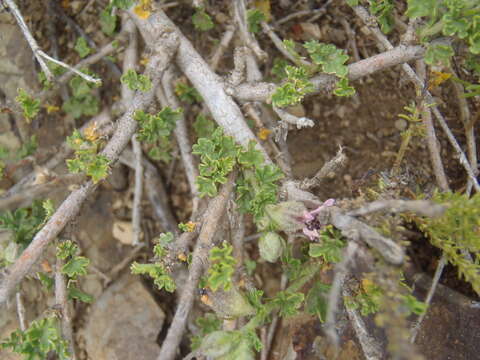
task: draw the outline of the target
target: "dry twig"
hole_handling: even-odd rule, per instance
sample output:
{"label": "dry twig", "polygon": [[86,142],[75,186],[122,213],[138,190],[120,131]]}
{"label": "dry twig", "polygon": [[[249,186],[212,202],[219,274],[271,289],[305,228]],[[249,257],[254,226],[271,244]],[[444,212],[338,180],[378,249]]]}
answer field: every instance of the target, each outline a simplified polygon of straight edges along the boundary
{"label": "dry twig", "polygon": [[[5,277],[0,285],[0,305],[5,303],[15,288],[28,273],[30,269],[40,257],[46,247],[60,232],[70,220],[77,216],[84,201],[96,188],[96,184],[90,181],[72,192],[65,200],[41,230],[35,236],[30,244],[10,268],[10,273]],[[150,43],[156,52],[148,65],[146,73],[152,80],[152,89],[144,93],[140,92],[136,93],[131,106],[118,122],[117,128],[112,138],[101,153],[111,162],[116,161],[136,130],[137,123],[134,119],[134,113],[150,104],[154,97],[155,88],[159,84],[161,75],[168,65],[177,48],[178,38],[173,34],[160,32],[154,40]]]}
{"label": "dry twig", "polygon": [[189,273],[187,281],[182,290],[176,311],[166,337],[162,345],[158,360],[171,360],[175,358],[186,324],[187,318],[193,304],[195,292],[200,278],[206,265],[209,251],[223,213],[233,188],[235,177],[235,171],[229,177],[228,181],[221,189],[218,195],[209,202],[208,207],[205,213],[205,221],[202,227],[192,258],[189,268]]}

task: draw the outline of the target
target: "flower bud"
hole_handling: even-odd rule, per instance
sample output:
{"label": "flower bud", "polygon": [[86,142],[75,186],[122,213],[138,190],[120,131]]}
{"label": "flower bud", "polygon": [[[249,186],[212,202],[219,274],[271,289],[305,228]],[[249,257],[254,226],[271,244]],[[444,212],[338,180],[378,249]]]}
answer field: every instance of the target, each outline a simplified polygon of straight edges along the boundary
{"label": "flower bud", "polygon": [[258,244],[259,248],[260,256],[267,261],[272,263],[276,262],[281,255],[284,249],[284,242],[283,238],[274,232],[267,232],[260,237]]}
{"label": "flower bud", "polygon": [[226,291],[220,289],[214,292],[208,289],[207,290],[206,298],[202,299],[203,303],[209,306],[214,310],[218,317],[228,319],[234,319],[243,316],[253,315],[255,313],[255,309],[250,304],[241,292],[234,286],[230,290]]}
{"label": "flower bud", "polygon": [[294,232],[299,230],[303,228],[304,224],[302,220],[304,213],[308,211],[304,204],[302,202],[290,201],[282,202],[275,205],[267,205],[265,209],[267,215],[270,219],[272,224],[275,229],[290,232]]}
{"label": "flower bud", "polygon": [[232,340],[232,336],[230,332],[226,331],[215,331],[208,334],[203,338],[199,351],[202,355],[208,357],[217,358],[227,354],[231,352],[232,348],[236,345]]}

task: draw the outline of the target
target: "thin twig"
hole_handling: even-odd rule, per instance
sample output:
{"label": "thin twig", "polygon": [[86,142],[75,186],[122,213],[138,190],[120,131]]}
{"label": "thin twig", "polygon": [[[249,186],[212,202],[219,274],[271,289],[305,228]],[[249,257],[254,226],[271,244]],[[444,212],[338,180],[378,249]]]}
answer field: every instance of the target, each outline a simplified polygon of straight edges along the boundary
{"label": "thin twig", "polygon": [[14,16],[23,34],[34,54],[34,55],[38,62],[42,70],[45,74],[48,80],[53,80],[53,75],[47,65],[44,61],[40,52],[40,48],[29,30],[27,25],[24,20],[19,9],[13,0],[4,0],[13,16]]}
{"label": "thin twig", "polygon": [[[366,360],[379,360],[384,358],[381,344],[374,337],[370,335],[364,321],[362,317],[357,310],[350,307],[346,306],[346,311],[349,319],[351,323],[361,347]],[[344,298],[348,297],[352,297],[352,293],[348,288],[348,286],[344,286],[342,292]]]}
{"label": "thin twig", "polygon": [[[276,21],[275,25],[278,26],[293,19],[295,19],[299,17],[315,15],[316,16],[320,15],[320,16],[326,13],[327,7],[331,4],[333,0],[328,0],[323,6],[317,9],[311,10],[304,10],[295,12],[284,17]],[[311,22],[310,20],[306,22]]]}
{"label": "thin twig", "polygon": [[248,30],[247,23],[247,14],[245,2],[244,0],[237,0],[232,3],[233,9],[233,15],[236,26],[238,27],[239,35],[242,40],[243,44],[249,47],[257,57],[259,60],[264,61],[268,57],[265,51],[263,51],[255,38],[252,33]]}
{"label": "thin twig", "polygon": [[65,277],[61,270],[64,265],[64,261],[57,256],[56,262],[55,273],[55,299],[56,305],[60,305],[61,313],[62,336],[68,341],[69,352],[72,359],[75,360],[76,358],[72,325],[72,318],[69,307],[68,298],[67,286]]}
{"label": "thin twig", "polygon": [[[400,64],[420,58],[424,54],[425,50],[422,46],[400,46],[393,49],[359,61],[355,63],[348,65],[348,78],[352,81]],[[276,84],[262,82],[253,84],[248,83],[244,83],[232,89],[229,89],[229,94],[240,100],[249,101],[258,101],[267,102],[278,86]],[[311,94],[333,89],[335,84],[338,79],[333,75],[321,74],[310,79],[316,91]]]}
{"label": "thin twig", "polygon": [[[270,25],[263,21],[261,24],[263,30],[269,37],[275,46],[280,52],[284,56],[295,64],[299,62],[299,60],[293,56],[293,55],[288,52],[283,42],[276,34],[273,30]],[[309,66],[311,65],[308,61],[304,60],[300,60],[300,62],[304,65]]]}
{"label": "thin twig", "polygon": [[[424,303],[428,306],[430,305],[432,299],[437,287],[439,281],[446,263],[446,256],[443,254],[437,266],[432,282]],[[426,310],[423,314],[422,313],[412,327],[411,332],[410,343],[414,343],[419,330],[422,323],[427,313]]]}
{"label": "thin twig", "polygon": [[[437,184],[443,191],[448,191],[449,187],[448,182],[442,162],[439,146],[433,124],[431,111],[422,98],[421,102],[422,112],[422,119],[426,129],[427,144],[429,151],[433,170]],[[417,60],[416,63],[418,72],[422,80],[425,81],[426,75],[426,66],[424,60]],[[419,94],[423,88],[419,88],[417,90]]]}
{"label": "thin twig", "polygon": [[[53,169],[61,163],[66,158],[73,152],[66,142],[63,142],[58,150],[55,155],[44,164],[39,167],[48,171]],[[37,176],[37,171],[33,171],[22,178],[14,185],[5,192],[0,197],[1,200],[5,200],[10,197],[20,192],[20,190],[27,186],[32,184],[35,180]],[[81,127],[79,131],[83,134],[85,130],[94,124],[96,124],[99,128],[104,125],[111,121],[111,115],[109,110],[106,107],[101,113],[92,118],[85,124]]]}
{"label": "thin twig", "polygon": [[[77,216],[84,201],[96,188],[96,184],[90,181],[72,192],[65,200],[41,230],[35,236],[33,240],[11,267],[10,272],[3,280],[0,286],[0,305],[5,303],[10,295],[40,257],[47,246],[73,218]],[[156,52],[147,66],[146,75],[152,79],[152,89],[146,92],[137,92],[131,106],[118,122],[117,129],[101,154],[111,162],[116,161],[136,130],[137,124],[134,118],[135,112],[148,106],[154,98],[155,87],[159,84],[161,75],[169,63],[177,48],[178,40],[174,33],[160,33],[151,43]]]}
{"label": "thin twig", "polygon": [[174,360],[185,329],[187,319],[194,301],[195,291],[198,286],[198,282],[206,266],[209,251],[220,220],[225,210],[228,199],[233,188],[235,177],[234,171],[229,177],[227,183],[223,186],[218,195],[209,202],[205,215],[205,221],[203,225],[195,248],[189,268],[189,273],[188,278],[182,290],[177,309],[174,316],[166,337],[162,345],[159,356],[156,358],[159,360]]}
{"label": "thin twig", "polygon": [[[79,25],[64,12],[62,8],[57,1],[52,1],[53,9],[58,17],[64,22],[71,27],[74,31],[78,33],[78,35],[86,39],[89,47],[100,52],[97,45]],[[102,59],[107,65],[112,73],[118,78],[122,75],[121,71],[115,63],[108,59],[102,56]],[[89,5],[87,4],[82,11],[83,12]]]}
{"label": "thin twig", "polygon": [[[140,243],[142,229],[141,228],[142,209],[141,202],[143,195],[143,175],[144,175],[142,159],[143,158],[141,145],[135,133],[131,140],[135,163],[135,175],[134,196],[132,210],[132,230],[133,234],[132,245],[135,246]],[[130,70],[134,70],[137,63],[138,42],[136,26],[126,13],[122,18],[123,28],[128,36],[128,45],[124,52],[123,69],[124,74]],[[127,84],[122,84],[122,101],[125,106],[129,108],[135,92],[129,88]]]}
{"label": "thin twig", "polygon": [[[188,130],[184,114],[182,113],[178,118],[174,132],[175,137],[180,150],[180,154],[191,191],[194,211],[197,207],[199,198],[199,192],[197,187],[196,180],[198,173],[197,167],[191,151],[191,145],[189,141],[189,137]],[[181,107],[180,103],[174,91],[173,84],[174,73],[171,67],[166,71],[162,81],[162,85],[164,92],[166,103],[161,106],[170,106],[175,109],[177,109]]]}
{"label": "thin twig", "polygon": [[178,36],[180,44],[176,56],[176,62],[180,69],[187,77],[202,97],[217,124],[223,128],[226,134],[231,135],[240,145],[247,146],[252,139],[257,144],[256,146],[263,154],[267,163],[271,163],[271,160],[263,147],[257,141],[254,135],[246,123],[242,113],[238,106],[226,92],[223,80],[211,70],[200,54],[196,51],[188,39],[183,35],[175,24],[161,11],[157,11],[148,18],[148,21],[142,22],[137,24],[146,42],[150,43],[156,39],[159,29],[164,29],[167,31],[172,31]]}
{"label": "thin twig", "polygon": [[409,211],[421,216],[434,217],[440,216],[445,212],[446,208],[445,206],[437,204],[427,200],[413,200],[409,201],[403,200],[379,200],[367,204],[358,209],[352,210],[347,213],[348,216],[363,216],[374,212],[385,211],[392,213],[399,213]]}
{"label": "thin twig", "polygon": [[18,319],[19,321],[20,329],[22,332],[26,331],[27,327],[26,318],[26,311],[23,302],[22,296],[20,291],[19,290],[16,294],[16,306]]}
{"label": "thin twig", "polygon": [[217,68],[221,58],[228,47],[232,39],[235,32],[235,27],[230,25],[228,25],[216,49],[209,62],[212,71],[216,71]]}
{"label": "thin twig", "polygon": [[358,244],[354,241],[349,241],[349,242],[345,250],[341,261],[335,265],[334,276],[328,296],[328,301],[327,310],[324,327],[325,332],[331,343],[337,350],[339,343],[338,335],[335,328],[336,320],[336,315],[338,311],[338,301],[340,297],[343,284],[348,271],[349,264],[353,259],[354,255],[358,248]]}
{"label": "thin twig", "polygon": [[343,147],[340,147],[337,153],[333,158],[323,165],[321,169],[310,179],[304,179],[299,186],[301,190],[310,190],[314,188],[319,187],[325,179],[336,173],[344,167],[347,158],[343,151]]}
{"label": "thin twig", "polygon": [[[159,173],[155,166],[149,162],[147,158],[143,158],[143,164],[145,175],[145,186],[146,194],[153,208],[154,215],[159,222],[163,230],[167,232],[171,232],[177,235],[178,233],[178,229],[177,222],[170,208],[168,201],[168,195],[166,191],[165,186]],[[120,162],[134,170],[135,168],[134,152],[129,149],[125,149],[122,153],[119,159]]]}
{"label": "thin twig", "polygon": [[[402,68],[412,82],[420,89],[424,89],[423,92],[427,106],[431,108],[437,120],[455,151],[459,159],[459,163],[463,166],[474,187],[477,192],[480,192],[480,186],[476,177],[475,172],[472,168],[467,158],[447,124],[444,117],[438,109],[432,96],[428,90],[426,90],[423,82],[407,63],[402,64]],[[387,49],[393,49],[392,45],[376,24],[375,18],[371,17],[367,10],[361,6],[353,7],[355,12],[370,29],[380,45]]]}
{"label": "thin twig", "polygon": [[32,202],[34,199],[42,197],[52,192],[64,189],[66,187],[79,184],[86,180],[82,174],[68,174],[64,175],[56,176],[46,179],[47,183],[40,183],[24,189],[20,192],[13,194],[6,198],[0,198],[0,210],[11,210],[25,205]]}

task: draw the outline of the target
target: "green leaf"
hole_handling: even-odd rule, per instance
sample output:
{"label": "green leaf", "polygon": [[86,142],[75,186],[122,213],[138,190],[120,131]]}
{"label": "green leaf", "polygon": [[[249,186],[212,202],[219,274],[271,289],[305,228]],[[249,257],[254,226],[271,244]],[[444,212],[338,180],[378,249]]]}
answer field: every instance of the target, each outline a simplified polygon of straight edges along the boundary
{"label": "green leaf", "polygon": [[439,65],[450,66],[450,60],[454,54],[453,48],[449,45],[439,44],[433,44],[428,46],[427,50],[424,57],[425,62],[430,65]]}
{"label": "green leaf", "polygon": [[71,358],[68,352],[68,343],[61,337],[60,326],[56,317],[47,317],[41,319],[32,321],[28,329],[23,332],[18,330],[10,334],[9,338],[5,340],[0,344],[0,348],[9,349],[15,353],[23,355],[26,360],[47,359],[50,352],[55,352],[59,360],[66,360]]}
{"label": "green leaf", "polygon": [[349,86],[349,83],[348,78],[343,78],[336,82],[336,87],[334,90],[334,94],[337,96],[345,97],[354,95],[355,94],[355,90],[353,87]]}
{"label": "green leaf", "polygon": [[57,249],[56,256],[61,259],[65,260],[70,257],[72,257],[76,254],[78,250],[78,246],[71,240],[65,240],[57,245]]}
{"label": "green leaf", "polygon": [[439,0],[407,0],[408,5],[408,9],[406,13],[407,16],[413,19],[417,18],[422,17],[428,16],[434,13],[434,9],[438,6]]}
{"label": "green leaf", "polygon": [[327,310],[328,304],[328,294],[330,290],[331,285],[320,283],[322,282],[316,282],[312,288],[309,291],[305,300],[306,310],[309,314],[317,315],[321,323],[325,322]]}
{"label": "green leaf", "polygon": [[287,76],[287,72],[286,74],[285,67],[290,64],[289,63],[288,61],[282,58],[275,58],[273,64],[273,66],[271,70],[272,75],[275,76],[278,80],[282,80],[286,78]]}
{"label": "green leaf", "polygon": [[261,22],[266,20],[265,16],[260,10],[256,9],[251,9],[247,11],[247,16],[248,30],[253,33],[257,33],[260,29],[260,24]]}
{"label": "green leaf", "polygon": [[314,258],[318,257],[322,257],[326,263],[336,263],[341,261],[342,254],[342,250],[345,244],[340,240],[334,239],[330,239],[328,240],[324,240],[322,244],[311,243],[309,246],[309,256]]}
{"label": "green leaf", "polygon": [[301,305],[304,299],[304,294],[300,293],[294,293],[287,291],[281,291],[276,294],[275,298],[273,298],[272,303],[279,308],[279,312],[280,316],[285,317],[296,315],[298,313],[298,309]]}
{"label": "green leaf", "polygon": [[287,76],[287,81],[284,85],[277,87],[276,91],[272,95],[272,105],[279,107],[283,107],[300,103],[306,94],[313,92],[315,90],[313,84],[309,81],[307,71],[305,68],[286,65],[284,69]]}
{"label": "green leaf", "polygon": [[95,155],[91,160],[86,167],[86,174],[91,177],[93,182],[96,183],[104,179],[108,176],[109,170],[109,160],[103,155]]}
{"label": "green leaf", "polygon": [[408,294],[410,295],[406,295],[403,297],[405,305],[409,310],[410,312],[417,315],[421,315],[425,313],[428,307],[428,305],[427,304],[423,302],[418,300],[415,296]]}
{"label": "green leaf", "polygon": [[346,0],[346,3],[350,6],[352,7],[360,5],[359,4],[359,0]]}
{"label": "green leaf", "polygon": [[88,303],[92,303],[94,299],[94,297],[93,296],[88,294],[73,286],[69,286],[68,289],[68,298],[69,300],[76,299],[83,302]]}
{"label": "green leaf", "polygon": [[199,192],[199,196],[202,197],[206,196],[213,197],[217,195],[217,188],[214,181],[211,179],[206,177],[200,176],[199,175],[196,179],[196,184],[198,188]]}
{"label": "green leaf", "polygon": [[372,14],[376,16],[377,20],[380,25],[382,31],[387,34],[393,30],[395,22],[394,21],[394,15],[393,13],[394,9],[394,5],[391,0],[369,0],[370,6],[369,8]]}
{"label": "green leaf", "polygon": [[176,288],[176,285],[174,281],[167,271],[164,265],[160,263],[150,264],[141,264],[134,262],[131,266],[131,270],[132,274],[141,274],[150,276],[154,280],[154,284],[158,287],[159,290],[164,289],[169,292],[174,292]]}
{"label": "green leaf", "polygon": [[100,16],[100,21],[101,29],[106,35],[111,36],[115,33],[117,18],[116,16],[111,14],[111,10],[107,7],[105,10],[101,11]]}
{"label": "green leaf", "polygon": [[134,3],[134,1],[132,0],[112,0],[111,4],[116,7],[124,10],[128,10]]}
{"label": "green leaf", "polygon": [[346,77],[348,73],[348,68],[345,64],[349,57],[345,54],[344,50],[338,49],[332,44],[328,44],[320,43],[316,40],[312,40],[305,43],[304,46],[307,50],[314,63],[322,66],[322,71],[329,74],[334,74],[339,77],[342,78]]}
{"label": "green leaf", "polygon": [[204,317],[198,317],[195,322],[199,330],[199,333],[191,338],[191,349],[194,350],[198,349],[200,346],[203,338],[208,334],[221,329],[222,322],[215,314],[211,313],[207,313]]}
{"label": "green leaf", "polygon": [[20,208],[14,211],[6,211],[0,214],[0,229],[11,231],[12,239],[16,244],[20,245],[20,250],[22,250],[28,246],[36,233],[44,223],[46,216],[46,214],[41,201],[37,200],[32,203],[31,207],[25,208]]}
{"label": "green leaf", "polygon": [[253,168],[260,167],[264,162],[264,156],[260,151],[256,149],[256,142],[251,140],[248,145],[247,150],[241,150],[238,155],[238,162],[243,166],[247,168]]}
{"label": "green leaf", "polygon": [[87,56],[91,53],[91,49],[89,47],[85,38],[81,37],[78,37],[74,48],[81,58],[83,58]]}
{"label": "green leaf", "polygon": [[134,69],[130,69],[122,75],[120,79],[122,84],[126,84],[130,90],[139,90],[143,92],[147,92],[152,88],[152,84],[150,80],[147,76],[141,74],[137,74]]}
{"label": "green leaf", "polygon": [[40,272],[38,273],[37,274],[38,278],[43,286],[49,291],[53,289],[54,283],[54,279],[51,277],[45,274],[45,273]]}
{"label": "green leaf", "polygon": [[17,156],[21,159],[23,159],[29,156],[34,154],[38,147],[38,143],[37,140],[36,135],[32,135],[29,140],[22,144],[21,148],[18,151]]}
{"label": "green leaf", "polygon": [[192,21],[194,26],[196,30],[205,31],[211,30],[214,26],[214,24],[210,16],[206,13],[204,9],[199,8],[192,17]]}
{"label": "green leaf", "polygon": [[71,278],[75,279],[78,276],[86,275],[87,273],[87,268],[90,262],[90,260],[89,259],[82,256],[77,256],[75,257],[74,257],[70,260],[62,267],[61,271],[62,273],[67,275]]}
{"label": "green leaf", "polygon": [[179,98],[180,100],[188,103],[189,104],[197,103],[201,103],[203,100],[200,94],[194,87],[188,86],[185,82],[181,81],[178,81],[175,85],[175,90],[174,88],[175,93]]}
{"label": "green leaf", "polygon": [[198,114],[195,121],[193,124],[193,127],[195,131],[198,138],[205,138],[207,137],[214,132],[215,128],[215,123],[206,116],[202,114]]}
{"label": "green leaf", "polygon": [[18,90],[18,95],[15,99],[19,104],[23,111],[23,114],[26,119],[28,123],[37,115],[40,109],[40,100],[35,100],[33,97],[29,96],[27,92],[24,89],[20,88]]}
{"label": "green leaf", "polygon": [[209,259],[211,265],[208,271],[208,276],[207,283],[210,288],[215,291],[221,288],[226,291],[230,290],[232,286],[232,277],[234,273],[236,262],[232,255],[233,248],[231,245],[224,241],[221,248],[216,246],[211,249]]}

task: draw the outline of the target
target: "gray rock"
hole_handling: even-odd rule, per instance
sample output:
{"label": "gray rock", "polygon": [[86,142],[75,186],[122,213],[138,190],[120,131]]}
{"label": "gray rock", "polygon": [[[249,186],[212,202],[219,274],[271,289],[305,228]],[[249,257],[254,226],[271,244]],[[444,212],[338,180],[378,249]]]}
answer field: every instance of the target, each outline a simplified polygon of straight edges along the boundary
{"label": "gray rock", "polygon": [[163,325],[165,314],[142,284],[140,278],[127,274],[120,279],[103,293],[93,305],[89,314],[86,326],[82,331],[86,344],[86,348],[89,358],[101,360],[148,360],[157,358],[160,348],[155,341]]}

